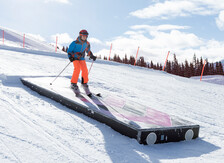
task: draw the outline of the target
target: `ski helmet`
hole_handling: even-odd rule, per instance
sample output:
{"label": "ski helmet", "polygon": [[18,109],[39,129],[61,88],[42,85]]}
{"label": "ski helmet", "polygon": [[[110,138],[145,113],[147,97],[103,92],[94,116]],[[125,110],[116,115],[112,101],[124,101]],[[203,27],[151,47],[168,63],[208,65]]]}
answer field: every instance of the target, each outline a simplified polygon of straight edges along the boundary
{"label": "ski helmet", "polygon": [[84,29],[80,31],[79,33],[80,37],[82,35],[84,35],[88,37],[89,32],[88,34],[87,30]]}

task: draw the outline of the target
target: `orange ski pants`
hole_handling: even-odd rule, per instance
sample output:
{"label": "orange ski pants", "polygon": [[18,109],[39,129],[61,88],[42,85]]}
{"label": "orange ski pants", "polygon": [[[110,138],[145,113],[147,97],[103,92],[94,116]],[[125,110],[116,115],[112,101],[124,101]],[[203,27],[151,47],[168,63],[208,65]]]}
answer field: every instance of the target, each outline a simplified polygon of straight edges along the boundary
{"label": "orange ski pants", "polygon": [[75,60],[74,62],[73,60],[74,69],[73,74],[71,79],[71,83],[77,83],[78,81],[79,75],[81,70],[82,72],[82,83],[88,83],[88,71],[87,67],[86,62],[85,60]]}

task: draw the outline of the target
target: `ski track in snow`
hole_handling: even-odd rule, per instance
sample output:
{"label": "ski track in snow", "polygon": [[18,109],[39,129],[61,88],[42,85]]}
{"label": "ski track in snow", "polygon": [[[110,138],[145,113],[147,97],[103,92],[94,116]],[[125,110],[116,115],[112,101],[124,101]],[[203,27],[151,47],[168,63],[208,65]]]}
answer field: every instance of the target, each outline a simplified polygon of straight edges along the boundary
{"label": "ski track in snow", "polygon": [[[222,162],[224,155],[224,132],[223,128],[224,120],[224,86],[220,85],[203,82],[193,79],[188,79],[171,75],[166,73],[148,69],[99,60],[94,63],[90,75],[90,89],[105,94],[110,94],[148,106],[169,114],[181,117],[200,125],[200,129],[199,138],[188,142],[184,142],[161,144],[150,146],[139,145],[136,140],[123,136],[113,130],[109,127],[83,115],[70,110],[63,106],[45,97],[39,95],[23,85],[20,81],[20,77],[27,77],[56,76],[64,67],[69,62],[67,58],[61,54],[55,57],[51,54],[47,55],[26,52],[22,52],[16,48],[4,49],[0,49],[0,106],[1,110],[0,117],[0,162],[34,162]],[[74,67],[71,65],[63,72],[62,76],[70,78]],[[87,61],[88,68],[92,62]]]}
{"label": "ski track in snow", "polygon": [[[21,108],[14,108],[13,107],[15,104],[8,99],[7,101],[10,106],[14,109],[14,113],[11,113],[11,115],[14,114],[14,118],[17,119],[25,124],[24,126],[26,126],[26,125],[36,130],[36,133],[44,135],[48,140],[49,142],[53,142],[53,147],[54,145],[56,150],[60,149],[61,150],[57,153],[61,153],[66,156],[68,154],[71,152],[71,154],[67,156],[68,158],[72,156],[73,155],[79,155],[83,162],[84,161],[88,161],[88,159],[85,159],[84,156],[80,156],[77,152],[74,152],[69,149],[67,149],[67,146],[64,146],[64,143],[60,143],[66,141],[61,138],[62,137],[57,137],[57,139],[56,139],[50,134],[55,133],[48,127],[47,126],[49,125],[42,125],[38,123],[42,122],[44,121],[34,121],[33,117],[31,120],[30,118],[25,112],[21,112],[21,111],[25,111]],[[43,148],[40,145],[34,144],[31,142],[24,140],[21,139],[21,140],[29,144],[46,152],[48,150]],[[20,140],[20,139],[14,136],[13,138],[15,138],[18,140]],[[58,139],[62,139],[60,141],[56,140]],[[7,136],[6,134],[5,136]]]}
{"label": "ski track in snow", "polygon": [[[47,119],[42,118],[41,115],[36,115],[36,114],[32,112],[28,112],[21,107],[17,105],[21,103],[21,98],[19,98],[19,95],[16,95],[16,99],[19,99],[15,102],[9,99],[14,98],[10,96],[15,96],[15,94],[10,94],[6,92],[1,93],[5,95],[4,100],[3,102],[7,105],[2,107],[7,109],[10,105],[11,110],[6,110],[11,113],[5,115],[13,115],[12,119],[16,119],[20,122],[17,123],[23,124],[23,128],[31,128],[27,130],[35,129],[31,131],[33,132],[36,131],[35,134],[37,133],[43,136],[48,142],[52,142],[52,146],[54,147],[53,151],[56,150],[58,155],[62,154],[63,155],[67,157],[65,158],[71,158],[78,155],[81,159],[81,162],[94,162],[98,161],[92,158],[88,158],[88,155],[83,155],[83,156],[78,153],[82,151],[81,153],[85,153],[85,151],[83,151],[83,148],[79,148],[80,145],[73,141],[72,145],[66,140],[70,140],[66,136],[65,134],[63,138],[55,133],[59,132],[63,132],[65,131],[73,133],[79,132],[87,132],[87,135],[91,136],[94,138],[87,130],[81,130],[85,129],[82,125],[81,123],[80,123],[68,113],[66,114],[63,112],[59,113],[62,114],[69,115],[74,120],[75,128],[76,131],[71,130],[59,125],[53,120],[53,122],[52,122]],[[0,133],[1,134],[17,140],[25,142],[32,146],[36,148],[40,148],[43,152],[48,152],[48,148],[42,148],[42,146],[41,145],[32,143],[32,141],[25,140],[18,138],[15,136],[10,136],[10,134],[5,135],[2,133]],[[77,137],[80,141],[84,141],[84,143],[89,143],[85,141],[89,141],[88,136],[83,138]],[[57,126],[56,131],[52,130],[53,127],[48,127],[52,125],[56,125]],[[75,146],[76,150],[71,150],[71,146]],[[56,159],[58,162],[60,157]],[[74,135],[73,134],[69,135],[74,137]],[[12,107],[16,105],[18,107]],[[81,127],[82,129],[76,129]],[[93,144],[95,143],[93,142],[89,142]],[[58,112],[59,111],[55,109],[55,111],[57,111]],[[47,123],[49,122],[53,124],[51,124]],[[78,123],[80,126],[76,125]],[[65,160],[60,160],[63,161],[67,161]],[[20,105],[23,106],[23,104]],[[40,114],[42,113],[37,113]]]}

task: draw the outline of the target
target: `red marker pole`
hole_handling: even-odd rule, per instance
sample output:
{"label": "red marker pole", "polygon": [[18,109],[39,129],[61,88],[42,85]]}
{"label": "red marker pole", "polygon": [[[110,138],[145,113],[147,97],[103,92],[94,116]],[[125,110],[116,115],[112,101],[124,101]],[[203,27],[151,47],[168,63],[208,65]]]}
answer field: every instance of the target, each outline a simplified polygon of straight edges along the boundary
{"label": "red marker pole", "polygon": [[204,70],[205,64],[206,64],[206,60],[205,59],[204,63],[201,75],[200,82],[202,79],[202,78]]}
{"label": "red marker pole", "polygon": [[57,48],[58,36],[56,36],[56,43],[55,52],[57,52]]}
{"label": "red marker pole", "polygon": [[24,33],[23,40],[23,49],[25,46],[25,35]]}
{"label": "red marker pole", "polygon": [[110,58],[112,47],[112,42],[111,44],[109,56],[109,60],[110,62]]}
{"label": "red marker pole", "polygon": [[167,57],[163,68],[163,72],[165,69],[165,68],[168,58],[170,51],[168,51]]}
{"label": "red marker pole", "polygon": [[3,35],[3,45],[4,43],[4,30],[2,31]]}
{"label": "red marker pole", "polygon": [[136,54],[135,62],[134,63],[134,67],[136,64],[136,62],[139,50],[139,46]]}

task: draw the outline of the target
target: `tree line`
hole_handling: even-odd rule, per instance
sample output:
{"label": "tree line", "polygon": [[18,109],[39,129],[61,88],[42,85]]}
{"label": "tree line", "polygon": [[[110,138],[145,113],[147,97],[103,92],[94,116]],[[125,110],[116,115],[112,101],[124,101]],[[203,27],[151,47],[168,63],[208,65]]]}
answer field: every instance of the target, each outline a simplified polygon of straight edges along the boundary
{"label": "tree line", "polygon": [[[197,58],[195,54],[194,55],[192,61],[193,62],[188,62],[186,59],[184,63],[179,63],[177,59],[176,54],[173,54],[173,61],[167,60],[166,66],[164,71],[168,72],[168,73],[184,77],[200,76],[203,68],[204,60],[201,58],[203,57]],[[208,62],[208,59],[206,59],[206,63],[204,69],[204,71],[203,75],[224,75],[223,66],[221,62],[222,61],[213,63]],[[136,62],[136,66],[144,67],[158,70],[162,70],[163,67],[161,63],[155,63],[152,61],[147,63],[142,55]],[[128,59],[126,54],[125,57],[121,59],[119,55],[115,54],[113,58],[111,59],[110,60],[121,63],[134,65],[135,59],[132,55]],[[104,60],[107,60],[107,57],[104,57]]]}
{"label": "tree line", "polygon": [[[203,57],[197,58],[195,53],[191,62],[188,62],[186,59],[184,63],[179,63],[177,59],[176,54],[173,54],[173,59],[172,61],[168,60],[167,61],[165,69],[166,72],[172,74],[184,77],[200,76],[203,68],[204,60],[201,58]],[[206,58],[206,62],[203,75],[224,75],[223,66],[220,60],[220,62],[210,63]],[[135,66],[136,65],[137,66],[144,67],[157,70],[162,70],[163,67],[161,63],[154,63],[153,61],[149,62],[146,62],[143,56],[142,56],[137,59]],[[134,65],[135,61],[135,59],[132,55],[128,58],[126,54],[124,58],[121,58],[118,54],[114,54],[113,58],[110,58],[111,61],[119,62],[120,63]],[[66,52],[67,52],[68,48],[63,46],[62,50]],[[105,56],[104,56],[103,60],[107,60],[109,59]],[[101,59],[101,55],[97,58]]]}

